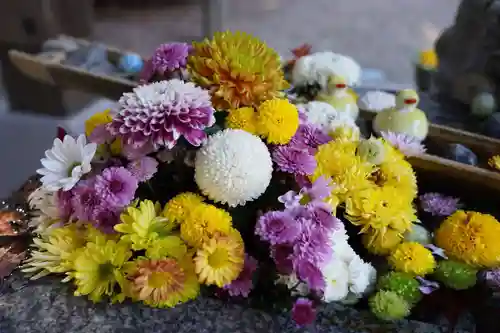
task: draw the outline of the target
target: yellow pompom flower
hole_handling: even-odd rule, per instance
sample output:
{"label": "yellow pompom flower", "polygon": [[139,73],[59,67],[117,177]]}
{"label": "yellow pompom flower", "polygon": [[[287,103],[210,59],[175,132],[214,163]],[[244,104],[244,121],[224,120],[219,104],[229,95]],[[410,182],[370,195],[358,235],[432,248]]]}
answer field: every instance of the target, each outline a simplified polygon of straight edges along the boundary
{"label": "yellow pompom flower", "polygon": [[112,117],[110,113],[110,109],[104,110],[106,111],[96,113],[90,117],[85,121],[85,133],[87,137],[89,137],[96,127],[110,123],[112,121]]}
{"label": "yellow pompom flower", "polygon": [[226,118],[226,128],[236,129],[240,129],[255,135],[257,134],[257,114],[253,107],[243,107],[238,109],[232,110],[229,113]]}
{"label": "yellow pompom flower", "polygon": [[187,68],[193,81],[199,85],[211,91],[213,105],[216,109],[223,110],[235,109],[246,106],[256,107],[263,101],[283,96],[282,91],[289,87],[281,67],[281,62],[278,53],[266,45],[263,41],[244,32],[216,32],[212,40],[206,39],[202,42],[194,42],[192,55],[188,59],[188,64]]}
{"label": "yellow pompom flower", "polygon": [[170,235],[172,230],[175,226],[175,224],[169,221],[164,217],[160,216],[161,207],[158,203],[154,204],[151,200],[145,200],[140,202],[138,208],[133,206],[127,207],[120,217],[122,223],[115,225],[114,229],[124,235],[120,238],[131,243],[133,250],[141,250],[146,249],[157,239]]}
{"label": "yellow pompom flower", "polygon": [[[68,273],[72,270],[72,266],[74,258],[78,249],[85,245],[85,230],[75,224],[70,224],[63,227],[48,230],[44,238],[33,238],[33,249],[29,257],[21,267],[22,272],[32,275],[31,279],[37,279],[52,273]],[[64,281],[70,280],[65,278]]]}
{"label": "yellow pompom flower", "polygon": [[215,234],[211,239],[204,243],[202,247],[198,250],[194,259],[196,271],[200,282],[209,285],[214,285],[221,287],[230,283],[238,277],[243,268],[245,254],[243,241],[239,232],[233,229],[229,234]]}
{"label": "yellow pompom flower", "polygon": [[167,236],[158,240],[154,241],[146,251],[146,257],[150,259],[162,259],[166,257],[174,258],[179,259],[187,255],[188,250],[186,245],[184,241],[178,236],[173,235],[171,236]]}
{"label": "yellow pompom flower", "polygon": [[496,156],[492,156],[488,161],[488,165],[492,168],[500,171],[500,155],[494,155]]}
{"label": "yellow pompom flower", "polygon": [[175,196],[175,197],[168,201],[163,210],[162,215],[166,218],[171,222],[180,223],[184,221],[187,216],[192,210],[204,202],[204,198],[197,194],[190,192],[185,192]]}
{"label": "yellow pompom flower", "polygon": [[199,293],[199,283],[194,269],[194,265],[191,258],[185,257],[179,260],[167,258],[156,260],[137,260],[127,273],[128,285],[128,292],[133,299],[142,301],[146,304],[150,306],[159,308],[172,307],[196,298]]}
{"label": "yellow pompom flower", "polygon": [[218,232],[223,233],[229,233],[232,227],[232,218],[230,214],[224,210],[209,204],[201,204],[194,208],[187,218],[181,223],[180,232],[181,238],[189,245],[198,249],[206,241],[216,233]]}
{"label": "yellow pompom flower", "polygon": [[346,216],[352,224],[361,226],[361,233],[371,231],[384,234],[389,228],[393,229],[402,234],[411,228],[412,222],[416,220],[415,211],[413,207],[412,202],[407,200],[396,188],[387,186],[382,187],[373,186],[354,192],[350,197],[346,198],[345,204],[346,210]]}
{"label": "yellow pompom flower", "polygon": [[257,113],[257,129],[262,137],[266,138],[268,143],[277,144],[284,144],[288,143],[297,131],[299,124],[299,116],[297,107],[286,99],[273,99],[263,102],[259,107]]}
{"label": "yellow pompom flower", "polygon": [[358,127],[352,126],[343,125],[337,127],[328,133],[330,137],[331,137],[336,140],[340,140],[355,141],[355,142],[359,141],[360,137],[360,132]]}
{"label": "yellow pompom flower", "polygon": [[362,235],[362,239],[364,247],[371,253],[384,256],[387,255],[403,241],[403,235],[399,232],[393,229],[387,229],[384,233],[371,230],[367,232]]}
{"label": "yellow pompom flower", "polygon": [[421,244],[414,242],[404,242],[397,246],[393,251],[388,258],[388,261],[395,270],[417,276],[424,276],[433,272],[436,266],[436,262],[431,251],[427,249]]}
{"label": "yellow pompom flower", "polygon": [[315,156],[317,163],[317,167],[311,178],[312,182],[322,176],[332,179],[332,183],[335,184],[332,191],[332,195],[337,197],[338,203],[343,203],[350,194],[367,187],[371,184],[368,178],[374,169],[373,165],[365,162],[356,154],[357,142],[346,140],[336,140],[320,146]]}
{"label": "yellow pompom flower", "polygon": [[420,52],[419,59],[419,64],[423,67],[431,69],[433,69],[437,68],[438,64],[438,58],[436,52],[432,49],[428,49],[430,50],[425,50]]}
{"label": "yellow pompom flower", "polygon": [[[90,300],[94,302],[99,302],[103,296],[113,296],[113,301],[123,301],[124,297],[125,278],[123,270],[127,267],[126,263],[132,257],[128,242],[109,240],[103,244],[99,244],[91,242],[87,243],[75,259],[73,265],[74,270],[73,277],[77,288],[75,292],[75,296],[88,295]],[[116,295],[116,287],[121,287],[121,292]]]}
{"label": "yellow pompom flower", "polygon": [[498,240],[500,239],[500,224],[492,215],[476,212],[459,210],[450,216],[443,222],[435,233],[435,242],[437,246],[445,250],[446,254],[455,259],[477,267],[491,268],[500,266],[500,244]]}

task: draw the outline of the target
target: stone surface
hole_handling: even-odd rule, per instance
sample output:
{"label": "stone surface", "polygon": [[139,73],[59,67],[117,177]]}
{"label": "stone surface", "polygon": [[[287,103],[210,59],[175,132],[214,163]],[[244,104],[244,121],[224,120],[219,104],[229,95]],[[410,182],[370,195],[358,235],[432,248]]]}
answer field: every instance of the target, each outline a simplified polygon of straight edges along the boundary
{"label": "stone surface", "polygon": [[496,138],[500,138],[500,113],[499,112],[492,114],[485,122],[484,129],[484,133],[489,136]]}
{"label": "stone surface", "polygon": [[478,161],[477,156],[467,147],[463,145],[459,144],[449,144],[445,151],[445,157],[458,162],[471,165],[477,165]]}

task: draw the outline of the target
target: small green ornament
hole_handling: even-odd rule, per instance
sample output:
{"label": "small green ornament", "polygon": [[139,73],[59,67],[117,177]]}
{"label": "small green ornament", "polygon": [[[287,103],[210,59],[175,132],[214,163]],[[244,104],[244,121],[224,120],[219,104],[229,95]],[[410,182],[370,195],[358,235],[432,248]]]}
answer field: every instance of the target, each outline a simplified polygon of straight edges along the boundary
{"label": "small green ornament", "polygon": [[404,236],[404,240],[408,242],[416,242],[425,245],[432,243],[432,238],[430,233],[426,228],[419,224],[413,222],[411,230],[406,232]]}
{"label": "small green ornament", "polygon": [[385,158],[385,150],[382,142],[374,137],[370,137],[372,138],[366,139],[361,141],[357,147],[356,154],[364,160],[370,163],[377,165],[381,164]]}
{"label": "small green ornament", "polygon": [[421,299],[422,295],[419,288],[420,286],[419,282],[410,275],[402,272],[389,272],[389,273],[381,277],[378,282],[377,287],[380,290],[390,291],[395,293],[401,297],[410,304],[415,304]]}
{"label": "small green ornament", "polygon": [[461,262],[450,260],[444,260],[439,262],[436,270],[434,274],[436,279],[448,287],[455,290],[463,290],[468,289],[472,287],[476,284],[477,280],[477,274],[478,270],[471,266]]}
{"label": "small green ornament", "polygon": [[470,106],[471,114],[477,117],[484,118],[488,117],[495,112],[497,105],[494,97],[491,93],[483,92],[475,96],[472,101]]}
{"label": "small green ornament", "polygon": [[378,292],[369,299],[369,306],[372,313],[378,318],[385,321],[392,321],[399,320],[404,318],[410,314],[410,307],[409,303],[400,296],[394,292],[390,291],[385,291],[383,290]]}

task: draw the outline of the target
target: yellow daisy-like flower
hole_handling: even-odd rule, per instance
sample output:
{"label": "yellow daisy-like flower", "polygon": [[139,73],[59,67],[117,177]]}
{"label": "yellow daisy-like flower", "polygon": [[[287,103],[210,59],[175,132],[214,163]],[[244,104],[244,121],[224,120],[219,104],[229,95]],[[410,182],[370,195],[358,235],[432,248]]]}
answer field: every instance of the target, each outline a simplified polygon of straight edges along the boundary
{"label": "yellow daisy-like flower", "polygon": [[315,156],[317,163],[317,167],[311,178],[312,182],[322,176],[332,179],[332,183],[335,184],[332,191],[332,195],[337,196],[339,203],[343,203],[350,194],[362,189],[369,187],[370,183],[369,178],[374,169],[374,166],[363,161],[360,157],[356,155],[357,142],[346,140],[336,140],[320,146]]}
{"label": "yellow daisy-like flower", "polygon": [[346,216],[352,224],[361,226],[361,232],[371,231],[384,234],[389,228],[393,229],[402,234],[411,228],[412,222],[416,220],[415,211],[413,207],[412,202],[403,197],[397,188],[386,186],[382,187],[372,186],[352,193],[350,197],[346,198],[345,204],[346,208]]}
{"label": "yellow daisy-like flower", "polygon": [[[31,279],[37,279],[52,273],[67,273],[71,271],[74,258],[78,249],[85,245],[86,241],[85,236],[85,230],[75,224],[70,224],[66,226],[49,230],[44,238],[33,238],[33,248],[30,259],[26,260],[21,268],[23,272],[32,275]],[[65,281],[70,280],[66,277]]]}
{"label": "yellow daisy-like flower", "polygon": [[174,222],[179,223],[183,222],[187,216],[192,210],[204,202],[204,198],[197,194],[189,192],[185,192],[180,194],[179,194],[167,202],[163,210],[162,215],[167,218],[170,222]]}
{"label": "yellow daisy-like flower", "polygon": [[255,135],[257,134],[257,114],[253,107],[245,107],[234,110],[231,110],[226,118],[226,128],[236,129],[240,129]]}
{"label": "yellow daisy-like flower", "polygon": [[123,292],[125,285],[125,279],[123,271],[127,267],[126,263],[131,258],[132,253],[127,242],[119,241],[109,240],[103,244],[98,244],[90,242],[84,247],[74,261],[73,265],[74,273],[72,273],[77,288],[75,292],[75,296],[88,295],[90,300],[95,302],[99,302],[103,296],[114,296],[112,300],[122,301],[126,295],[122,293],[115,294],[118,285]]}
{"label": "yellow daisy-like flower", "polygon": [[122,223],[115,225],[114,229],[124,235],[120,238],[131,243],[133,250],[141,250],[146,249],[155,241],[160,238],[170,235],[172,230],[175,226],[174,223],[159,215],[161,208],[159,203],[154,204],[151,200],[144,200],[139,203],[139,208],[130,205],[120,217]]}
{"label": "yellow daisy-like flower", "polygon": [[191,258],[186,257],[179,260],[169,258],[157,260],[137,260],[128,272],[127,276],[128,280],[128,292],[134,300],[141,300],[148,305],[159,308],[172,307],[196,298],[199,293],[199,285],[198,281]]}
{"label": "yellow daisy-like flower", "polygon": [[208,241],[204,243],[202,247],[198,250],[194,259],[196,271],[200,282],[209,285],[214,285],[221,287],[230,283],[238,277],[243,268],[245,252],[244,251],[244,244],[239,232],[233,229],[229,234],[217,234]]}
{"label": "yellow daisy-like flower", "polygon": [[297,131],[299,124],[298,108],[286,99],[273,99],[264,102],[259,106],[257,114],[257,129],[262,137],[266,138],[268,143],[277,144],[284,144],[288,143]]}
{"label": "yellow daisy-like flower", "polygon": [[500,171],[500,155],[494,155],[496,156],[492,156],[488,161],[488,165],[492,168]]}
{"label": "yellow daisy-like flower", "polygon": [[97,126],[108,124],[112,121],[112,117],[110,113],[110,109],[104,110],[106,111],[96,113],[90,117],[85,121],[85,133],[88,138]]}
{"label": "yellow daisy-like flower", "polygon": [[217,232],[224,233],[230,232],[232,225],[232,218],[230,214],[224,210],[208,204],[200,204],[199,206],[195,207],[186,219],[181,223],[180,234],[181,238],[189,245],[198,249],[207,240]]}
{"label": "yellow daisy-like flower", "polygon": [[362,235],[362,239],[364,247],[371,253],[384,256],[387,255],[403,241],[403,235],[396,230],[392,229],[387,229],[384,233],[371,230],[367,232]]}
{"label": "yellow daisy-like flower", "polygon": [[479,267],[491,268],[500,266],[500,244],[498,241],[500,238],[500,224],[492,215],[476,212],[459,210],[450,216],[443,222],[435,233],[435,242],[437,246],[445,250],[447,255],[457,260],[462,261],[474,266]]}
{"label": "yellow daisy-like flower", "polygon": [[278,53],[259,39],[243,32],[227,32],[215,33],[213,39],[193,43],[193,53],[188,59],[188,64],[187,68],[194,82],[203,87],[211,90],[212,102],[215,108],[221,110],[235,109],[246,106],[256,107],[263,101],[283,96],[282,91],[289,87],[281,67],[281,62]]}
{"label": "yellow daisy-like flower", "polygon": [[146,257],[150,259],[162,259],[166,257],[174,258],[179,259],[186,256],[188,250],[186,245],[184,241],[180,237],[172,235],[159,239],[152,243],[146,251]]}
{"label": "yellow daisy-like flower", "polygon": [[397,246],[388,258],[388,261],[395,270],[418,276],[424,276],[433,272],[436,266],[436,262],[431,251],[427,249],[421,244],[414,242],[404,242]]}

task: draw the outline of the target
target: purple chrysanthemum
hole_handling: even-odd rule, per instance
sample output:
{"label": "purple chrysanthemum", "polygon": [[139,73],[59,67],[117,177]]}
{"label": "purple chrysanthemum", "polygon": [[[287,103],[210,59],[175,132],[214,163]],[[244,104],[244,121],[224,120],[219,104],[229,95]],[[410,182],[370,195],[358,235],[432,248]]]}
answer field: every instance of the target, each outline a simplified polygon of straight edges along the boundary
{"label": "purple chrysanthemum", "polygon": [[253,286],[253,274],[257,268],[257,260],[247,254],[245,256],[244,266],[242,271],[236,280],[225,286],[224,285],[224,289],[228,291],[229,295],[234,297],[239,296],[248,297],[249,294]]}
{"label": "purple chrysanthemum", "polygon": [[320,201],[325,199],[330,196],[332,190],[331,181],[330,179],[323,176],[321,176],[312,183],[311,186],[302,188],[302,192],[310,197],[312,201]]}
{"label": "purple chrysanthemum", "polygon": [[127,168],[132,174],[135,177],[141,182],[144,182],[152,178],[158,169],[158,164],[159,164],[155,158],[145,156],[141,158],[131,162],[128,164]]}
{"label": "purple chrysanthemum", "polygon": [[111,210],[103,210],[96,214],[95,220],[93,222],[94,226],[105,233],[110,234],[115,233],[114,226],[119,223],[120,223],[120,215],[117,211]]}
{"label": "purple chrysanthemum", "polygon": [[155,68],[153,64],[152,59],[147,59],[144,63],[143,67],[139,75],[139,83],[142,84],[146,84],[152,79],[155,74]]}
{"label": "purple chrysanthemum", "polygon": [[445,196],[439,193],[427,193],[419,196],[420,203],[422,210],[435,216],[448,216],[452,214],[460,208],[460,200],[457,198]]}
{"label": "purple chrysanthemum", "polygon": [[333,231],[339,227],[342,223],[339,219],[332,215],[331,207],[324,203],[315,201],[317,202],[312,202],[304,206],[300,206],[296,211],[298,217],[302,219],[303,223],[309,223],[310,226],[320,228],[325,232]]}
{"label": "purple chrysanthemum", "polygon": [[500,270],[498,267],[497,269],[487,270],[489,271],[484,271],[481,275],[481,276],[484,280],[486,284],[486,285],[495,290],[500,290]]}
{"label": "purple chrysanthemum", "polygon": [[289,243],[294,241],[301,234],[301,225],[295,221],[293,217],[289,213],[280,211],[271,211],[261,216],[257,222],[255,232],[261,239],[267,241],[273,245]]}
{"label": "purple chrysanthemum", "polygon": [[189,44],[185,43],[173,42],[175,43],[168,43],[160,45],[155,51],[151,60],[151,63],[154,69],[154,71],[162,75],[166,72],[174,71],[174,70],[186,67],[187,61],[191,47]]}
{"label": "purple chrysanthemum", "polygon": [[120,111],[107,126],[111,134],[122,139],[124,145],[128,145],[137,149],[148,145],[157,149],[164,147],[171,149],[176,145],[178,139],[182,136],[193,146],[200,146],[206,138],[205,128],[212,126],[216,122],[209,92],[189,82],[173,79],[173,80],[157,82],[137,87],[130,93],[126,93],[119,99]]}
{"label": "purple chrysanthemum", "polygon": [[313,290],[320,291],[324,290],[325,286],[325,281],[322,273],[318,266],[306,260],[298,260],[295,264],[295,270],[299,279],[305,282],[309,288]]}
{"label": "purple chrysanthemum", "polygon": [[316,149],[320,145],[327,143],[333,139],[329,136],[322,130],[318,127],[314,125],[306,123],[300,125],[297,131],[290,141],[289,145],[293,147],[308,149]]}
{"label": "purple chrysanthemum", "polygon": [[314,265],[319,266],[326,262],[332,256],[332,250],[328,234],[321,228],[317,228],[311,224],[311,221],[306,219],[298,219],[300,224],[302,225],[302,231],[297,239],[293,242],[293,256],[292,258],[295,270],[298,271],[298,266],[303,264],[306,260]]}
{"label": "purple chrysanthemum", "polygon": [[277,245],[271,247],[271,256],[275,263],[277,271],[282,274],[291,274],[293,271],[293,263],[291,257],[293,253],[293,248],[288,245]]}
{"label": "purple chrysanthemum", "polygon": [[292,309],[292,318],[298,326],[305,326],[313,323],[316,317],[316,311],[311,300],[304,298],[300,298],[296,300],[296,301]]}
{"label": "purple chrysanthemum", "polygon": [[123,207],[129,204],[134,198],[135,192],[138,187],[138,181],[129,170],[123,167],[112,167],[103,170],[102,174],[96,177],[95,186],[96,190],[109,205],[116,207]]}
{"label": "purple chrysanthemum", "polygon": [[64,221],[68,221],[72,216],[74,212],[74,209],[72,204],[73,192],[74,191],[65,191],[59,190],[56,194],[56,203],[60,219]]}
{"label": "purple chrysanthemum", "polygon": [[287,146],[279,146],[274,149],[272,156],[273,160],[276,164],[278,169],[281,171],[294,174],[304,175],[308,175],[312,174],[315,170],[317,165],[315,158],[308,151],[304,149],[295,148]]}
{"label": "purple chrysanthemum", "polygon": [[81,221],[90,222],[95,221],[97,216],[106,209],[105,203],[102,197],[97,192],[94,186],[93,182],[83,182],[75,187],[73,191],[74,195],[71,201],[71,204],[74,210],[74,217]]}

